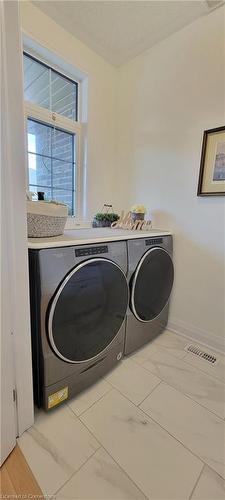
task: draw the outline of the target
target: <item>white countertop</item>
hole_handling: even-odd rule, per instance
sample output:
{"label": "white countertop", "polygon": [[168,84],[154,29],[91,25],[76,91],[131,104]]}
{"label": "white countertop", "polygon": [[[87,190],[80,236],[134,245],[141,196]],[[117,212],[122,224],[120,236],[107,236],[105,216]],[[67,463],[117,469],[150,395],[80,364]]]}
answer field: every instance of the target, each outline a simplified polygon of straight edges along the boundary
{"label": "white countertop", "polygon": [[171,235],[170,231],[165,231],[157,229],[152,229],[148,231],[135,231],[118,229],[104,228],[88,228],[84,229],[65,230],[63,235],[55,237],[45,238],[28,238],[28,248],[33,249],[39,249],[59,247],[97,243],[142,238],[158,237],[161,236]]}

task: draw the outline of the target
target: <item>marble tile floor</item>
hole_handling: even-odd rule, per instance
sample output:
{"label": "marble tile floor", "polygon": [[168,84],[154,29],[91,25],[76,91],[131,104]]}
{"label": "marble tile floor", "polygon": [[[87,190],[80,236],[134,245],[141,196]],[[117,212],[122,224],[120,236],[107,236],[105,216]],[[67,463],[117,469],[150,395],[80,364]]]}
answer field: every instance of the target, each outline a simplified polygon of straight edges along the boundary
{"label": "marble tile floor", "polygon": [[121,499],[178,500],[221,500],[225,498],[225,361],[223,355],[218,354],[219,362],[215,365],[210,365],[207,361],[199,359],[184,350],[185,346],[194,342],[167,330],[152,342],[118,364],[114,370],[90,388],[62,406],[48,413],[37,411],[34,426],[19,438],[18,442],[38,483],[44,494],[51,495],[58,500],[114,500]]}

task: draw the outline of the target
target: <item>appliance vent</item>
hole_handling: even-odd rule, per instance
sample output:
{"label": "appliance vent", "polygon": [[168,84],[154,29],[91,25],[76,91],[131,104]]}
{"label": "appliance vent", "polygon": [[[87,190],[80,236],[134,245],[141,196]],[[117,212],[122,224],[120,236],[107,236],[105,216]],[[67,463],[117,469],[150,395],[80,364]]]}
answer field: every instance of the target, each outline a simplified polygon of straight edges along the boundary
{"label": "appliance vent", "polygon": [[224,3],[224,0],[206,0],[206,4],[207,3],[209,9],[211,10],[215,8],[216,8]]}
{"label": "appliance vent", "polygon": [[204,359],[210,363],[215,364],[217,363],[217,357],[214,355],[206,352],[201,349],[196,345],[191,344],[187,346],[186,345],[185,350]]}

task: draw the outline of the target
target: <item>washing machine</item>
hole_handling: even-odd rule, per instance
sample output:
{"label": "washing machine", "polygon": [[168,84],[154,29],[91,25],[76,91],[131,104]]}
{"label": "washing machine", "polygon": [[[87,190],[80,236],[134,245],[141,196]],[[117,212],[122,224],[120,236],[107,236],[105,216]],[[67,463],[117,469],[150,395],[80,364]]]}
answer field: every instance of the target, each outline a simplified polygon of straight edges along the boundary
{"label": "washing machine", "polygon": [[49,410],[63,401],[77,394],[83,389],[89,386],[101,377],[120,361],[124,353],[125,329],[125,321],[128,302],[128,286],[126,277],[127,267],[127,250],[125,241],[100,244],[75,246],[56,248],[49,248],[29,251],[30,293],[34,395],[35,403]]}
{"label": "washing machine", "polygon": [[168,322],[169,300],[172,289],[174,277],[174,269],[172,257],[173,247],[172,235],[162,236],[157,237],[141,238],[127,241],[128,255],[128,279],[130,290],[130,301],[127,315],[125,349],[125,354],[129,354],[136,350],[160,334],[165,328]]}

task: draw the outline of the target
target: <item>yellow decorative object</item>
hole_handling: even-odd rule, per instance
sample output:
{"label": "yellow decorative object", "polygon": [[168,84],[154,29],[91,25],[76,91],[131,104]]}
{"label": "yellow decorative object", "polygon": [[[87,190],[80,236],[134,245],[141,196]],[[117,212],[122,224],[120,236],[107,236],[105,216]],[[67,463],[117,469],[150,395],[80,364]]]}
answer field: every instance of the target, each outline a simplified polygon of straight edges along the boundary
{"label": "yellow decorative object", "polygon": [[138,204],[131,207],[131,212],[134,213],[141,213],[146,214],[147,211],[145,206],[140,204]]}

